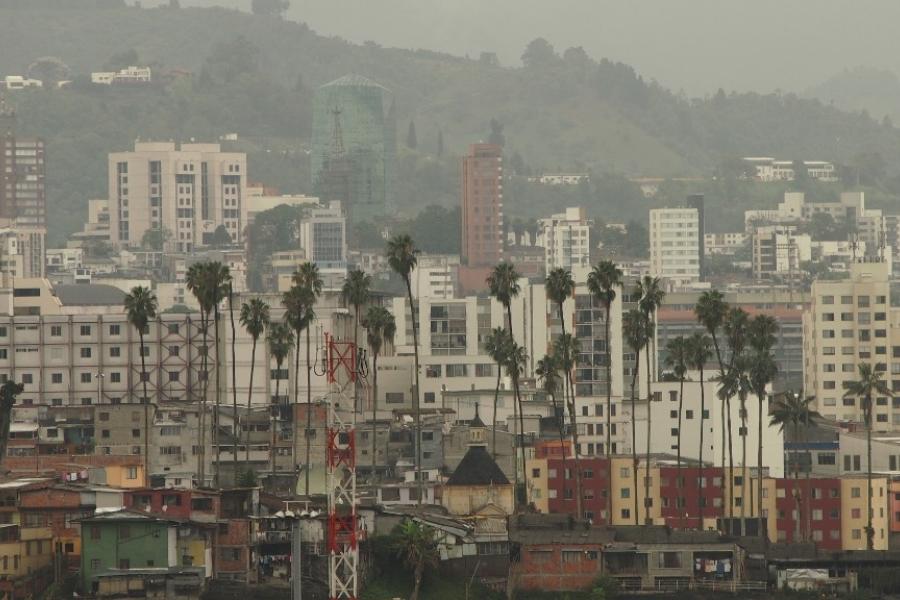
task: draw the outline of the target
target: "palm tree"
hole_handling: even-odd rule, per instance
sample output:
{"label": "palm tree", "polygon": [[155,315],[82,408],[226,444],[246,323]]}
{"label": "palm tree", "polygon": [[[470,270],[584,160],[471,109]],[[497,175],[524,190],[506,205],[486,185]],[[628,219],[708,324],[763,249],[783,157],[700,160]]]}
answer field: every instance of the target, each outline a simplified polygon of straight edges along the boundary
{"label": "palm tree", "polygon": [[[520,379],[524,374],[527,361],[527,355],[525,347],[519,345],[514,341],[510,341],[509,351],[507,356],[506,365],[507,372],[512,381],[515,399],[515,406],[518,407],[518,419],[519,423],[518,432],[518,445],[520,449],[520,455],[522,463],[522,470],[523,474],[526,467],[524,437],[524,423],[520,391]],[[518,494],[519,487],[518,476],[519,471],[517,466],[516,470],[516,493]]]}
{"label": "palm tree", "polygon": [[567,458],[564,445],[564,410],[561,410],[557,402],[557,395],[561,384],[558,365],[553,355],[546,355],[538,361],[536,365],[535,373],[542,385],[543,390],[551,399],[558,426],[560,443],[560,449],[562,456],[564,471],[567,470]]}
{"label": "palm tree", "polygon": [[[578,436],[575,398],[574,389],[566,404],[569,417],[574,459],[575,463],[576,507],[579,518],[582,518],[582,475],[580,467],[580,445]],[[554,362],[566,373],[569,381],[571,372],[574,368],[579,349],[577,340],[570,334],[560,336],[554,344],[553,349]]]}
{"label": "palm tree", "polygon": [[[304,437],[305,441],[305,458],[306,462],[305,481],[307,493],[309,489],[309,479],[310,469],[312,397],[311,392],[312,367],[311,358],[311,329],[315,316],[313,308],[317,299],[321,296],[323,289],[323,281],[316,264],[308,261],[301,264],[292,276],[293,286],[302,290],[303,297],[307,300],[311,299],[311,303],[305,315],[306,345],[307,399],[306,424]],[[298,330],[296,343],[298,352],[295,358],[295,404],[298,400],[297,395],[297,387],[299,383],[299,354],[300,334]],[[354,337],[359,325],[358,313]]]}
{"label": "palm tree", "polygon": [[[733,355],[724,377],[719,379],[720,387],[718,392],[724,406],[725,399],[738,395],[740,406],[741,430],[740,434],[742,445],[742,491],[749,491],[750,505],[753,501],[753,489],[749,482],[747,468],[746,439],[748,431],[747,426],[747,416],[746,401],[748,396],[752,391],[752,385],[749,378],[747,357],[743,354]],[[746,494],[743,495],[741,509],[741,518],[745,518],[747,505]],[[734,500],[729,502],[729,517],[733,517]],[[731,482],[730,489],[734,489],[733,478],[733,463],[730,464]]]}
{"label": "palm tree", "polygon": [[635,366],[632,374],[631,389],[632,453],[634,500],[634,513],[635,525],[639,525],[638,492],[638,464],[636,438],[636,386],[640,365],[640,352],[648,343],[647,336],[646,315],[638,309],[632,309],[625,314],[623,318],[622,334],[625,341],[635,354]]}
{"label": "palm tree", "polygon": [[276,322],[269,326],[267,334],[267,340],[270,355],[276,360],[276,380],[275,399],[271,407],[271,467],[273,478],[276,471],[276,423],[275,416],[279,410],[278,405],[280,401],[280,384],[282,372],[282,367],[294,344],[294,334],[290,327],[282,323]]}
{"label": "palm tree", "polygon": [[497,363],[497,377],[494,397],[492,427],[492,455],[496,461],[497,456],[496,436],[497,426],[497,413],[502,366],[506,364],[510,347],[510,337],[507,331],[499,327],[495,327],[487,336],[484,343],[486,352]]}
{"label": "palm tree", "polygon": [[[722,326],[728,348],[730,352],[730,360],[726,366],[723,359],[720,363],[720,380],[726,376],[728,369],[733,367],[737,358],[743,355],[746,344],[747,332],[749,324],[749,316],[743,309],[731,307],[726,310]],[[723,419],[723,423],[727,423],[723,431],[723,444],[722,465],[724,469],[725,433],[727,429],[727,445],[729,453],[729,485],[733,487],[734,464],[733,459],[733,429],[731,420],[732,414],[730,403],[731,395],[726,395],[723,400],[724,405],[722,407],[723,413],[727,413],[727,421]],[[730,515],[733,516],[733,501],[729,506]],[[750,485],[751,499],[753,490]]]}
{"label": "palm tree", "polygon": [[[791,427],[795,444],[800,441],[800,431],[801,425],[805,429],[810,425],[814,412],[810,407],[815,400],[815,396],[805,396],[801,393],[796,393],[788,390],[775,401],[770,412],[770,425],[778,427],[783,434],[787,426]],[[800,463],[795,449],[793,453],[794,473],[794,494],[797,507],[797,513],[795,541],[801,541],[801,522],[803,518],[803,500],[800,495],[799,482],[799,475]],[[806,502],[809,503],[809,495],[807,490]],[[808,506],[806,512],[810,512]]]}
{"label": "palm tree", "polygon": [[213,300],[207,283],[208,277],[208,263],[199,262],[191,264],[186,273],[186,287],[197,299],[200,311],[203,355],[201,362],[201,392],[202,396],[198,422],[199,426],[199,445],[197,474],[200,487],[205,485],[206,447],[206,417],[208,398],[209,374],[209,359],[208,336],[209,317],[213,309]]}
{"label": "palm tree", "polygon": [[[354,347],[359,349],[358,339],[358,335],[360,324],[360,308],[369,301],[370,290],[372,278],[360,269],[354,269],[349,271],[342,289],[342,296],[345,303],[354,307]],[[358,406],[358,397],[359,387],[357,378],[354,388],[354,411],[356,411]]]}
{"label": "palm tree", "polygon": [[228,267],[219,262],[209,262],[208,272],[210,291],[213,300],[214,332],[216,344],[216,353],[215,357],[217,378],[216,395],[216,411],[214,417],[214,435],[213,439],[216,449],[216,459],[214,477],[214,486],[218,488],[220,479],[220,459],[219,426],[221,402],[221,389],[225,386],[219,385],[219,374],[221,367],[219,324],[220,317],[219,310],[220,305],[227,296],[231,287],[232,278]]}
{"label": "palm tree", "polygon": [[144,334],[148,327],[151,320],[156,318],[158,305],[156,296],[149,288],[138,286],[133,288],[124,300],[124,306],[129,323],[137,329],[139,337],[141,364],[141,379],[143,388],[144,422],[144,485],[149,487],[149,475],[150,467],[149,444],[150,432],[149,411],[150,401],[147,390],[147,382],[149,378],[146,368],[144,345]]}
{"label": "palm tree", "polygon": [[645,322],[647,342],[645,346],[645,352],[647,360],[647,399],[648,403],[647,414],[645,479],[644,480],[645,494],[644,498],[645,518],[645,523],[650,525],[650,461],[652,412],[651,408],[652,398],[651,382],[657,375],[656,369],[650,353],[652,345],[654,360],[656,356],[655,341],[655,315],[666,293],[661,289],[659,278],[645,276],[643,280],[638,283],[635,292],[639,297],[639,308],[646,316]]}
{"label": "palm tree", "polygon": [[[718,330],[723,326],[728,310],[728,306],[722,293],[715,288],[702,293],[695,307],[694,311],[698,322],[702,324],[711,338],[719,368],[719,375],[720,379],[725,377],[725,369],[717,334]],[[731,461],[729,465],[730,478],[733,478],[733,454],[731,450],[732,444],[730,418],[730,398],[726,396],[721,398],[721,420],[724,426],[726,422],[726,409],[728,414],[727,444]],[[722,433],[721,468],[725,471],[726,433],[726,427],[722,426]],[[732,513],[732,504],[730,503],[728,512]]]}
{"label": "palm tree", "polygon": [[687,341],[682,335],[667,342],[666,349],[666,358],[665,362],[679,381],[679,395],[677,437],[676,448],[676,488],[680,489],[682,480],[681,472],[682,462],[681,458],[682,422],[684,385],[687,373],[688,349]]}
{"label": "palm tree", "polygon": [[[316,298],[313,290],[308,287],[302,287],[296,284],[282,295],[282,303],[285,309],[284,320],[293,332],[295,345],[294,352],[295,363],[294,396],[294,404],[299,405],[299,365],[300,347],[303,331],[308,331],[315,318],[314,307]],[[304,471],[305,493],[309,494],[309,480],[311,468],[310,457],[311,416],[312,410],[311,396],[308,391],[306,413],[307,417],[305,430],[306,450]]]}
{"label": "palm tree", "polygon": [[764,400],[767,394],[767,388],[777,373],[777,366],[772,350],[776,341],[775,334],[778,329],[777,322],[769,315],[756,315],[746,328],[746,341],[752,352],[750,359],[750,376],[751,386],[758,399],[758,413],[757,484],[757,510],[759,522],[759,532],[765,544],[768,545],[768,538],[762,526],[762,439],[763,421],[765,417],[764,406]]}
{"label": "palm tree", "polygon": [[703,509],[704,505],[703,490],[703,473],[704,465],[703,460],[705,421],[705,403],[704,368],[712,354],[710,337],[704,334],[695,333],[688,340],[688,364],[699,371],[699,376],[701,403],[701,408],[699,418],[700,429],[699,444],[699,470],[697,482],[698,488],[698,517],[699,529],[703,529]]}
{"label": "palm tree", "polygon": [[892,393],[883,379],[883,372],[873,368],[871,364],[863,363],[858,365],[858,371],[859,379],[849,383],[845,397],[856,397],[862,400],[866,428],[867,456],[867,501],[868,505],[867,526],[867,550],[874,550],[873,506],[872,465],[872,396],[876,394],[891,397]]}
{"label": "palm tree", "polygon": [[368,344],[371,350],[373,359],[372,368],[373,383],[372,388],[372,477],[374,482],[376,467],[376,428],[377,408],[378,374],[377,362],[385,342],[393,343],[396,332],[396,325],[394,315],[382,306],[370,306],[367,312],[362,325],[366,328]]}
{"label": "palm tree", "polygon": [[418,483],[418,505],[421,506],[423,495],[421,440],[421,424],[419,355],[418,338],[417,307],[414,301],[411,284],[411,274],[417,263],[417,257],[420,251],[411,237],[405,234],[399,234],[388,241],[386,253],[389,265],[394,272],[401,276],[406,286],[408,303],[412,322],[414,354],[414,365],[415,387],[413,398],[415,417],[416,437],[415,454],[416,476]]}
{"label": "palm tree", "polygon": [[[270,306],[259,298],[254,298],[242,304],[239,319],[240,323],[245,329],[252,339],[251,364],[247,403],[247,409],[248,419],[252,408],[252,397],[255,366],[255,359],[258,340],[270,323]],[[250,430],[248,426],[246,437],[245,462],[250,463]]]}
{"label": "palm tree", "polygon": [[[563,268],[557,268],[550,271],[546,278],[545,288],[548,298],[557,306],[557,315],[561,325],[561,334],[566,335],[566,328],[564,310],[564,306],[565,302],[569,297],[573,297],[575,292],[575,283],[570,271]],[[571,373],[567,373],[566,378],[564,392],[564,399],[570,392],[572,386]]]}
{"label": "palm tree", "polygon": [[409,600],[418,600],[424,572],[426,567],[436,568],[439,562],[439,556],[434,529],[412,520],[405,520],[394,534],[393,547],[397,557],[402,560],[413,573],[413,589]]}
{"label": "palm tree", "polygon": [[[9,438],[12,419],[12,411],[16,401],[16,397],[24,391],[24,385],[7,379],[0,387],[0,465],[6,454]],[[146,478],[147,467],[145,464],[145,480]]]}
{"label": "palm tree", "polygon": [[611,399],[612,393],[611,362],[612,352],[610,348],[610,329],[611,307],[617,293],[617,289],[621,284],[623,274],[613,261],[600,261],[588,276],[587,285],[589,292],[604,307],[604,337],[607,397],[606,406],[606,425],[607,487],[607,498],[611,500],[613,492],[612,483],[612,463],[611,418]]}
{"label": "palm tree", "polygon": [[233,411],[233,481],[235,486],[237,486],[238,474],[238,448],[240,439],[239,426],[237,392],[236,367],[236,344],[237,330],[234,315],[234,295],[233,284],[230,280],[227,287],[227,291],[229,310],[229,314],[231,329],[231,360],[232,382]]}

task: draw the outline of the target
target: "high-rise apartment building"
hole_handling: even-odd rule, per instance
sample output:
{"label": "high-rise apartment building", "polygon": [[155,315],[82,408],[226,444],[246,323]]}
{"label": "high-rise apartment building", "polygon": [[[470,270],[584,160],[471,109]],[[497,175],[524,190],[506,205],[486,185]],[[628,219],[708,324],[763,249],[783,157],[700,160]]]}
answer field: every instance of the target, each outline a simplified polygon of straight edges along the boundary
{"label": "high-rise apartment building", "polygon": [[[891,307],[890,268],[887,262],[877,259],[860,259],[850,265],[849,278],[840,281],[816,280],[812,284],[810,309],[804,314],[804,394],[815,397],[817,411],[825,417],[840,421],[864,422],[863,399],[846,395],[848,384],[859,379],[858,365],[869,364],[882,373],[885,381],[893,391],[900,390],[900,328],[894,324],[900,322],[900,309]],[[900,400],[877,394],[872,400],[872,426],[876,431],[900,430]]]}
{"label": "high-rise apartment building", "polygon": [[462,160],[461,176],[462,262],[470,268],[492,267],[503,259],[503,170],[502,147],[494,144],[471,144],[469,152]]}
{"label": "high-rise apartment building", "polygon": [[660,208],[650,210],[649,219],[650,261],[650,271],[653,276],[665,278],[675,285],[684,285],[694,283],[700,280],[700,253],[702,236],[700,235],[698,210],[694,208]]}
{"label": "high-rise apartment building", "polygon": [[812,259],[812,243],[809,235],[799,233],[796,226],[773,225],[775,226],[757,227],[751,237],[752,243],[752,264],[753,274],[756,279],[784,278],[792,281],[799,280],[801,271],[801,264]]}
{"label": "high-rise apartment building", "polygon": [[15,232],[23,259],[20,276],[33,277],[42,277],[44,273],[46,242],[46,207],[44,145],[43,140],[22,138],[16,135],[14,111],[4,105],[0,98],[0,219],[4,220],[3,225]]}
{"label": "high-rise apartment building", "polygon": [[555,214],[548,218],[538,220],[539,233],[537,245],[545,248],[545,264],[547,272],[555,268],[564,268],[570,270],[576,267],[589,267],[591,253],[590,230],[594,222],[586,218],[586,210],[582,207],[568,207],[564,213]]}
{"label": "high-rise apartment building", "polygon": [[218,144],[184,144],[136,142],[134,151],[109,154],[109,211],[110,237],[113,245],[121,247],[139,247],[147,230],[161,229],[166,235],[167,251],[190,252],[195,248],[209,244],[217,228],[223,225],[235,243],[240,242],[247,222],[247,183],[246,154],[234,152],[222,152]]}
{"label": "high-rise apartment building", "polygon": [[314,99],[312,132],[311,175],[316,194],[324,202],[341,201],[352,223],[385,215],[388,200],[392,195],[396,156],[396,125],[393,106],[393,93],[376,82],[358,75],[347,75],[317,88]]}

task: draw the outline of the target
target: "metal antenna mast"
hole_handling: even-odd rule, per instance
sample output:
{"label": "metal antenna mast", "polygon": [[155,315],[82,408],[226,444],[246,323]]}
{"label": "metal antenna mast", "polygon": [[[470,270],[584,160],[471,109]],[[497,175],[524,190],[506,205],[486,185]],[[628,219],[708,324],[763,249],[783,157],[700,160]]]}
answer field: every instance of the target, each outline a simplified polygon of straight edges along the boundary
{"label": "metal antenna mast", "polygon": [[357,367],[357,349],[353,342],[337,341],[332,335],[326,334],[327,378],[329,384],[327,446],[328,524],[329,580],[329,600],[358,600],[359,527],[357,510],[358,502],[356,486],[356,442],[355,435],[356,417],[353,401],[353,393],[358,374]]}

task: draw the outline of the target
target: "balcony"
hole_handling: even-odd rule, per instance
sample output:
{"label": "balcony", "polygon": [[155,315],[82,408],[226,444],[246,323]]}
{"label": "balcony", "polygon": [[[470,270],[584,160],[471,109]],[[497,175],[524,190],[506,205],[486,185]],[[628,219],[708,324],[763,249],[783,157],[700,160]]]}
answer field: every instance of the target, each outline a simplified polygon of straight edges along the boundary
{"label": "balcony", "polygon": [[269,531],[261,531],[256,533],[254,537],[255,543],[260,544],[283,543],[290,543],[292,539],[292,531],[288,530],[271,530]]}

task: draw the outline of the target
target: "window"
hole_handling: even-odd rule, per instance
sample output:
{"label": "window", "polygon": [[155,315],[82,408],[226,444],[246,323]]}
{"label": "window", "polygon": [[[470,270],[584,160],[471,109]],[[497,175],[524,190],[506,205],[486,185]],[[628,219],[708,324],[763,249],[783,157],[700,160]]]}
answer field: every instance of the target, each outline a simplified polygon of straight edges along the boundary
{"label": "window", "polygon": [[658,552],[659,568],[672,569],[682,568],[682,556],[680,552]]}
{"label": "window", "polygon": [[861,496],[861,492],[859,487],[852,487],[851,490],[851,498],[860,498]]}
{"label": "window", "polygon": [[121,374],[118,372],[111,372],[110,375],[110,382],[113,383],[120,383],[121,381]]}
{"label": "window", "polygon": [[685,413],[685,419],[689,419],[687,420],[693,419],[693,410],[686,410]]}
{"label": "window", "polygon": [[81,325],[80,328],[80,335],[83,336],[90,336],[91,334],[91,326],[89,325]]}
{"label": "window", "polygon": [[121,351],[120,347],[114,346],[109,348],[109,353],[110,357],[115,358],[120,357],[121,353]]}
{"label": "window", "polygon": [[113,324],[109,325],[109,335],[112,336],[116,336],[120,335],[120,325],[116,324]]}
{"label": "window", "polygon": [[435,403],[435,392],[424,392],[423,398],[423,402],[426,403]]}
{"label": "window", "polygon": [[630,517],[630,510],[628,509],[621,509],[621,517],[624,519],[629,519]]}
{"label": "window", "polygon": [[475,377],[492,377],[494,374],[494,365],[490,364],[475,364]]}
{"label": "window", "polygon": [[620,491],[620,498],[625,499],[626,499],[630,498],[630,488],[621,488]]}
{"label": "window", "polygon": [[89,347],[81,347],[80,350],[80,357],[83,358],[91,358],[92,354],[92,349]]}
{"label": "window", "polygon": [[168,374],[168,378],[170,382],[178,382],[180,377],[180,373],[177,371],[169,371]]}
{"label": "window", "polygon": [[24,384],[32,384],[33,382],[33,375],[29,373],[26,373],[21,376],[23,385]]}
{"label": "window", "polygon": [[61,373],[52,373],[51,376],[51,383],[56,384],[62,384],[63,382],[63,374]]}
{"label": "window", "polygon": [[61,337],[62,335],[62,326],[58,325],[53,325],[50,329],[50,333],[51,337]]}
{"label": "window", "polygon": [[441,377],[441,372],[442,370],[441,365],[426,365],[425,369],[427,378],[437,378]]}
{"label": "window", "polygon": [[447,364],[446,367],[446,377],[467,377],[467,364]]}
{"label": "window", "polygon": [[169,356],[179,356],[180,352],[180,346],[174,345],[172,345],[168,347]]}
{"label": "window", "polygon": [[392,404],[403,403],[404,399],[404,392],[387,392],[385,395],[385,400],[388,404]]}
{"label": "window", "polygon": [[119,562],[118,568],[122,570],[126,570],[130,569],[130,560],[128,559],[120,559]]}
{"label": "window", "polygon": [[853,529],[851,535],[852,539],[855,540],[860,540],[861,538],[861,530],[859,529]]}
{"label": "window", "polygon": [[169,334],[178,334],[179,332],[179,324],[168,324],[167,329]]}
{"label": "window", "polygon": [[80,379],[81,383],[91,383],[92,379],[92,375],[89,373],[83,373],[80,375]]}

